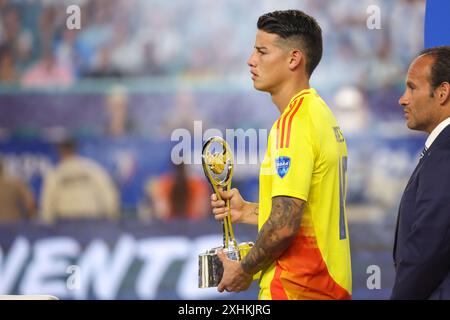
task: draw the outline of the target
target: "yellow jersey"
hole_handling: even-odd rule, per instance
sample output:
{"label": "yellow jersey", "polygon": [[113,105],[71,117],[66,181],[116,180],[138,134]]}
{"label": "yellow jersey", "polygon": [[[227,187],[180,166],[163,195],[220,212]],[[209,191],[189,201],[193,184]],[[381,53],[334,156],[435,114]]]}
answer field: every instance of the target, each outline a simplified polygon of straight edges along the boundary
{"label": "yellow jersey", "polygon": [[313,88],[302,91],[295,95],[271,129],[266,154],[260,169],[260,202],[258,224],[259,231],[270,216],[272,205],[272,197],[279,196],[295,197],[306,201],[298,234],[289,247],[268,269],[262,271],[259,299],[350,299],[352,283],[350,249],[345,205],[347,174],[347,150],[344,137],[331,111]]}

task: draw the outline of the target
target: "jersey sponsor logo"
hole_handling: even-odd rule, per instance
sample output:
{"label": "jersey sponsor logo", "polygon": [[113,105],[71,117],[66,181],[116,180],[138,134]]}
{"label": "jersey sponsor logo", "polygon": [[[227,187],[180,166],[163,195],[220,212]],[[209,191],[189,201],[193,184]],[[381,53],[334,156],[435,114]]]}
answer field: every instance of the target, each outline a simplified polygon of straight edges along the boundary
{"label": "jersey sponsor logo", "polygon": [[281,156],[275,159],[276,170],[280,178],[283,178],[287,173],[289,169],[291,161],[290,162],[291,159],[289,157],[285,156]]}

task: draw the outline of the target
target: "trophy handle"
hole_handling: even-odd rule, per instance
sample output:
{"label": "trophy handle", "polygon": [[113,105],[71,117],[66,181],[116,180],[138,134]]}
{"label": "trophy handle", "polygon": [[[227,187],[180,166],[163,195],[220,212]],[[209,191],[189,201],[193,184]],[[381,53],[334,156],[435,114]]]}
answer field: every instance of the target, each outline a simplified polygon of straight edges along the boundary
{"label": "trophy handle", "polygon": [[[231,218],[230,211],[230,200],[226,200],[226,205],[228,209],[227,215],[224,218],[222,222],[223,230],[223,234],[224,248],[228,248],[231,243],[236,249],[237,247],[237,242],[234,235]],[[213,184],[213,188],[215,192],[218,199],[218,200],[222,200],[222,197],[221,197],[218,189],[219,187]],[[227,184],[227,186],[223,187],[222,190],[225,191],[229,191],[231,183]],[[231,178],[230,181],[231,182]]]}
{"label": "trophy handle", "polygon": [[[233,225],[231,221],[230,204],[230,200],[226,200],[226,205],[228,209],[227,215],[225,217],[222,222],[223,227],[223,231],[224,237],[223,236],[224,245],[223,243],[224,248],[229,248],[230,244],[235,248],[237,248],[237,242],[235,236],[234,238]],[[231,179],[230,180],[230,181],[226,186],[221,189],[224,191],[230,191]],[[218,199],[222,201],[222,198],[219,193],[215,186],[214,187]]]}
{"label": "trophy handle", "polygon": [[[229,199],[226,201],[226,205],[228,210],[227,214],[224,219],[228,225],[229,237],[227,248],[231,242],[236,249],[238,247],[237,242],[235,238],[233,230],[232,223],[230,204],[230,200]],[[231,177],[229,183],[226,187],[226,191],[230,191],[231,181]]]}
{"label": "trophy handle", "polygon": [[[229,166],[229,171],[225,179],[221,180],[214,179],[207,167],[207,164],[205,160],[205,155],[208,151],[208,147],[210,143],[215,142],[221,144],[223,148],[222,155],[225,159],[227,155],[231,156],[231,151],[226,141],[219,137],[212,137],[207,140],[203,146],[202,155],[202,164],[204,172],[212,186],[216,195],[219,200],[223,200],[219,192],[219,187],[223,191],[229,191],[231,184],[233,169],[233,163]],[[230,213],[230,200],[226,200],[226,205],[228,209],[228,213],[224,218],[222,222],[223,230],[223,234],[224,248],[229,248],[230,244],[233,248],[237,248],[237,242],[235,238],[232,226],[231,218]]]}

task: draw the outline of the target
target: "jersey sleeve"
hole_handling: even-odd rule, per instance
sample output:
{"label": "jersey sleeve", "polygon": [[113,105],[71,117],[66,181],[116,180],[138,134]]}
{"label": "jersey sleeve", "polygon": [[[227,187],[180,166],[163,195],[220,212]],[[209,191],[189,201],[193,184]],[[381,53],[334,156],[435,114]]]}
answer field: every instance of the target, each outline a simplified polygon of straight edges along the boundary
{"label": "jersey sleeve", "polygon": [[283,118],[278,130],[278,144],[274,151],[271,164],[273,172],[272,189],[272,197],[277,196],[288,196],[298,198],[307,201],[308,199],[312,176],[317,155],[314,137],[314,126],[308,114],[297,115],[290,120],[289,116],[283,124]]}

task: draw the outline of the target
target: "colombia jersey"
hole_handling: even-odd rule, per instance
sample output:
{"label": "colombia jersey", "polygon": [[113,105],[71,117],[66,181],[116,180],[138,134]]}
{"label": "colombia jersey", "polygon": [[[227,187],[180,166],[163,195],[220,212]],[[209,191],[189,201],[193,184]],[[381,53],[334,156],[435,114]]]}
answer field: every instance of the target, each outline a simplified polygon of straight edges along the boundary
{"label": "colombia jersey", "polygon": [[270,131],[266,154],[260,170],[260,202],[258,227],[259,231],[270,216],[273,196],[290,196],[306,201],[298,234],[289,247],[268,269],[263,271],[260,281],[260,299],[351,299],[351,268],[350,249],[345,204],[347,173],[347,150],[345,140],[331,111],[313,88],[300,92],[292,98],[289,104]]}

